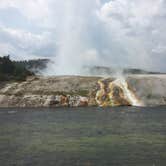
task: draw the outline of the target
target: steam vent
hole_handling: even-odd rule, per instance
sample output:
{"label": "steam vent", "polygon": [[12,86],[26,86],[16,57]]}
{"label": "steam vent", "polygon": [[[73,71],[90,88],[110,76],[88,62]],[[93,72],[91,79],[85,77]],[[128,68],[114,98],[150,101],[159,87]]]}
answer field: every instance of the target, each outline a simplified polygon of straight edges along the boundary
{"label": "steam vent", "polygon": [[78,76],[65,76],[43,77],[30,77],[25,81],[20,83],[16,82],[9,82],[6,84],[0,86],[0,107],[62,107],[74,107],[97,106],[103,107],[110,106],[149,106],[166,105],[166,75],[131,75],[124,78],[119,77],[117,78],[88,77]]}

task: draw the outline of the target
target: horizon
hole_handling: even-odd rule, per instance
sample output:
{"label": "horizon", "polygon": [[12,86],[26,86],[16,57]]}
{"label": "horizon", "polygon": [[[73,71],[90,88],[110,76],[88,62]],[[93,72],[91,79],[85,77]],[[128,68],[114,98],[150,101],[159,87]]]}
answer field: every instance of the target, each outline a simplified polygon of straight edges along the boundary
{"label": "horizon", "polygon": [[[51,58],[43,57],[39,57],[27,59],[23,59],[17,60],[11,58],[11,55],[7,55],[1,56],[0,54],[0,58],[6,57],[9,56],[9,59],[14,62],[24,62],[24,61],[28,62],[33,61],[35,62],[40,61],[46,61],[44,62],[46,66],[46,67],[42,69],[37,69],[39,73],[33,73],[35,74],[39,74],[45,76],[62,76],[66,75],[73,76],[71,75],[80,76],[95,76],[90,70],[96,70],[95,72],[97,72],[96,67],[98,69],[99,69],[99,72],[101,72],[100,70],[103,70],[103,69],[108,70],[112,70],[110,74],[107,76],[111,76],[113,73],[113,75],[118,77],[118,75],[124,75],[128,74],[124,72],[129,72],[129,73],[135,70],[139,70],[136,72],[146,72],[141,74],[166,74],[166,72],[164,71],[153,70],[141,68],[132,67],[128,66],[122,67],[115,67],[103,65],[104,66],[94,65],[86,65],[82,66],[83,69],[87,69],[89,70],[89,72],[85,70],[82,70],[82,73],[64,74],[58,74],[54,73],[50,74],[47,73],[48,67],[52,62],[55,66],[54,60],[53,62]],[[101,76],[105,76],[105,74],[98,74]],[[33,70],[27,69],[29,70],[33,72]],[[133,70],[131,71],[126,71],[128,70]],[[136,74],[134,73],[133,73],[134,75]],[[107,72],[109,71],[104,71]]]}
{"label": "horizon", "polygon": [[132,1],[128,0],[92,0],[88,2],[81,0],[73,0],[65,2],[64,0],[47,0],[49,1],[41,0],[36,1],[32,0],[27,1],[15,0],[1,0],[0,5],[0,55],[5,55],[10,54],[12,59],[16,60],[33,59],[50,59],[56,63],[49,66],[46,72],[50,74],[58,73],[61,74],[73,74],[82,73],[82,66],[103,66],[117,68],[133,68],[151,71],[166,72],[166,67],[165,63],[166,59],[166,45],[165,47],[166,37],[165,31],[166,25],[166,14],[165,10],[166,4],[163,0]]}

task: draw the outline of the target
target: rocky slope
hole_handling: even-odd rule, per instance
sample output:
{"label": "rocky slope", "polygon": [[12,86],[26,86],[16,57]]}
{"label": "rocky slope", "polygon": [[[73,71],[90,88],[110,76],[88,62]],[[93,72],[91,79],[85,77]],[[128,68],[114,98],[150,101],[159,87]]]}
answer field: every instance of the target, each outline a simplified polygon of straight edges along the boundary
{"label": "rocky slope", "polygon": [[48,107],[69,106],[73,107],[82,106],[113,106],[126,105],[143,106],[147,106],[166,105],[166,75],[131,75],[124,78],[109,78],[93,77],[71,76],[44,77],[30,77],[24,82],[19,83],[15,82],[4,84],[0,86],[0,107]]}

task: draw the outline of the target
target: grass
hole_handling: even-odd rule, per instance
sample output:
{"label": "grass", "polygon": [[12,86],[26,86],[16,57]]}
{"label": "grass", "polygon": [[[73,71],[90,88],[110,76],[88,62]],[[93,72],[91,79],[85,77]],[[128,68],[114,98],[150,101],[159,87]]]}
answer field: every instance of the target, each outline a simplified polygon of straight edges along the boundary
{"label": "grass", "polygon": [[6,166],[14,164],[18,166],[26,165],[45,166],[60,165],[65,166],[86,165],[103,166],[108,165],[147,166],[157,165],[161,166],[166,164],[166,126],[165,121],[166,115],[164,107],[158,108],[132,108],[127,107],[115,108],[103,108],[105,109],[95,108],[82,108],[68,109],[60,108],[56,111],[34,110],[18,110],[18,112],[11,114],[7,113],[8,110],[4,110],[0,111],[0,165]]}

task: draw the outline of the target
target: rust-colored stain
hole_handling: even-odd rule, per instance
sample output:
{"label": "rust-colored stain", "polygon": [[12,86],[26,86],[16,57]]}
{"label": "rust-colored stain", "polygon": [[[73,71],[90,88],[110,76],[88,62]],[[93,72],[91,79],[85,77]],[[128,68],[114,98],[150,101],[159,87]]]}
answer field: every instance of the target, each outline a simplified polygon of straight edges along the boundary
{"label": "rust-colored stain", "polygon": [[98,89],[96,94],[96,98],[95,98],[98,105],[103,107],[106,106],[119,106],[123,105],[134,106],[142,106],[142,102],[138,99],[132,90],[128,88],[128,84],[126,80],[122,78],[120,78],[109,82],[104,79],[98,81]]}

